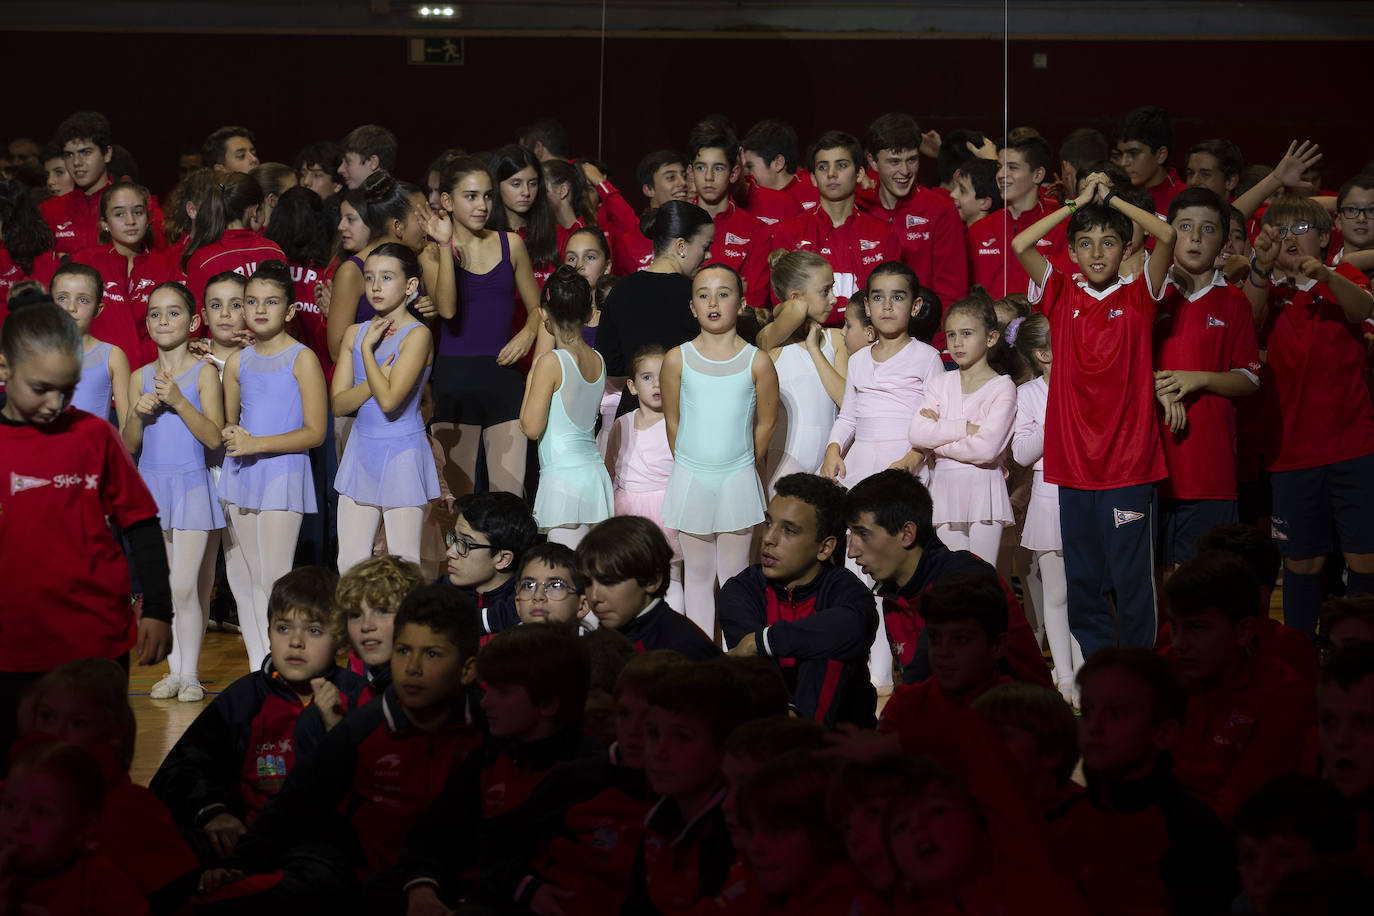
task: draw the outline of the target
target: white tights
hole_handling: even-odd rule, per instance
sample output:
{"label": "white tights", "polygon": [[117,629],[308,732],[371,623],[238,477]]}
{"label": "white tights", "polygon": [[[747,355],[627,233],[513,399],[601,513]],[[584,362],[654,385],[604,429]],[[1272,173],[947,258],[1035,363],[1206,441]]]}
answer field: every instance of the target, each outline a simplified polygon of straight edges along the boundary
{"label": "white tights", "polygon": [[996,567],[1000,551],[1003,529],[1003,525],[984,522],[973,523],[942,523],[936,526],[937,535],[950,551],[967,550]]}
{"label": "white tights", "polygon": [[715,587],[718,582],[722,584],[748,566],[751,530],[703,535],[679,534],[684,561],[684,610],[687,617],[712,639],[716,639],[716,614]]}
{"label": "white tights", "polygon": [[341,493],[338,498],[337,521],[337,535],[339,547],[337,565],[341,574],[348,572],[356,565],[372,556],[374,544],[379,527],[384,525],[388,552],[419,564],[425,512],[424,507],[381,508],[376,506],[357,503]]}
{"label": "white tights", "polygon": [[546,534],[548,542],[561,544],[575,550],[577,546],[590,530],[590,525],[586,524],[562,526],[549,529]]}
{"label": "white tights", "polygon": [[198,683],[198,662],[208,617],[208,606],[202,601],[201,588],[207,565],[212,578],[215,555],[208,547],[212,532],[201,530],[164,530],[163,535],[168,560],[173,611],[173,645],[168,657],[170,675],[186,683]]}
{"label": "white tights", "polygon": [[301,513],[283,510],[252,510],[230,505],[229,514],[234,534],[239,542],[250,579],[248,595],[235,594],[239,610],[239,619],[251,671],[258,671],[269,652],[267,612],[268,598],[274,582],[293,568],[295,550],[302,521]]}
{"label": "white tights", "polygon": [[1033,556],[1033,569],[1042,582],[1042,615],[1053,662],[1055,680],[1061,688],[1071,687],[1078,670],[1083,664],[1083,656],[1077,640],[1071,634],[1067,617],[1067,584],[1063,551],[1034,551]]}

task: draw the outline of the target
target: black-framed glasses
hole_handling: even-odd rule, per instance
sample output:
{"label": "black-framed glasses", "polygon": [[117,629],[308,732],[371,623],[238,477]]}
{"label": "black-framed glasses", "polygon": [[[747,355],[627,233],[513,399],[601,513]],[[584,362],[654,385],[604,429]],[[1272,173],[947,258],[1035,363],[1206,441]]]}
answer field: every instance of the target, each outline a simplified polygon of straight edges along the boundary
{"label": "black-framed glasses", "polygon": [[1354,220],[1361,216],[1368,220],[1374,220],[1374,206],[1357,207],[1357,206],[1346,205],[1339,208],[1340,215],[1345,219]]}
{"label": "black-framed glasses", "polygon": [[526,600],[532,600],[542,590],[547,600],[552,601],[559,601],[572,596],[576,592],[571,584],[562,578],[553,578],[543,582],[530,578],[520,579],[516,587],[517,597]]}
{"label": "black-framed glasses", "polygon": [[1282,226],[1276,227],[1276,236],[1281,239],[1287,237],[1288,235],[1299,236],[1306,234],[1314,228],[1312,224],[1307,222],[1299,222],[1289,226]]}
{"label": "black-framed glasses", "polygon": [[447,548],[454,551],[461,557],[466,557],[472,549],[477,548],[491,549],[494,545],[474,542],[458,535],[452,531],[447,531],[444,536],[445,543]]}

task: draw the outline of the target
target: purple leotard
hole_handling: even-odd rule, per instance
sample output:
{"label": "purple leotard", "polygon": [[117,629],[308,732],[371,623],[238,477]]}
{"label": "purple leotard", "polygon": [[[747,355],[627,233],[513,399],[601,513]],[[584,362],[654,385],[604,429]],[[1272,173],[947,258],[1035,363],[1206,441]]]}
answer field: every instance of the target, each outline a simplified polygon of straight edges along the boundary
{"label": "purple leotard", "polygon": [[72,397],[71,405],[102,418],[109,419],[111,415],[112,386],[107,363],[113,345],[99,340],[91,350],[83,354],[81,375]]}
{"label": "purple leotard", "polygon": [[[294,375],[294,363],[305,347],[297,342],[277,355],[262,357],[251,347],[240,350],[238,372],[241,407],[239,424],[252,435],[261,437],[278,435],[300,429],[304,424],[300,387]],[[227,456],[219,485],[222,498],[240,508],[258,510],[285,510],[303,513],[315,513],[316,505],[312,474],[307,452],[257,454],[243,457]]]}
{"label": "purple leotard", "polygon": [[498,232],[502,254],[502,260],[485,274],[474,274],[459,266],[457,271],[458,311],[453,319],[441,320],[438,354],[442,356],[496,356],[510,338],[515,299],[515,278],[507,233]]}
{"label": "purple leotard", "polygon": [[[178,414],[164,405],[149,419],[144,420],[143,444],[138,464],[140,475],[157,502],[161,527],[165,530],[216,530],[224,527],[224,515],[208,468],[206,448],[192,433]],[[202,409],[197,379],[205,364],[197,362],[175,379],[178,388],[196,410]],[[141,391],[145,394],[155,393],[156,364],[148,364],[141,368]]]}

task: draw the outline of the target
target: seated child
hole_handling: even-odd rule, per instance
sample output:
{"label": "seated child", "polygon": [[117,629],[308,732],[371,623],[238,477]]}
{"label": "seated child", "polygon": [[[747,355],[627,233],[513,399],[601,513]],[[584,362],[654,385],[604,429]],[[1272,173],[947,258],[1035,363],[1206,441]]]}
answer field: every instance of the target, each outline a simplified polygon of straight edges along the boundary
{"label": "seated child", "polygon": [[582,731],[599,742],[606,749],[616,742],[615,723],[616,719],[615,686],[626,664],[640,655],[631,641],[621,633],[608,629],[603,632],[600,628],[583,634],[590,661],[590,681],[583,714]]}
{"label": "seated child", "polygon": [[1260,586],[1255,647],[1257,652],[1277,658],[1287,664],[1309,685],[1315,686],[1317,675],[1317,662],[1311,639],[1299,631],[1281,623],[1270,615],[1271,595],[1281,567],[1281,555],[1268,533],[1253,525],[1238,523],[1227,523],[1214,526],[1203,533],[1197,544],[1197,552],[1220,550],[1237,555],[1249,565]]}
{"label": "seated child", "polygon": [[1010,683],[996,686],[974,700],[971,707],[998,731],[1010,757],[1015,761],[1031,808],[1045,814],[1082,791],[1071,779],[1079,758],[1077,724],[1072,708],[1056,690],[1029,684]]}
{"label": "seated child", "polygon": [[[689,665],[678,653],[661,650],[631,657],[614,684],[616,743],[602,755],[560,764],[540,784],[528,802],[532,809],[563,812],[530,831],[519,861],[528,864],[524,875],[520,875],[511,898],[537,913],[551,911],[554,904],[567,916],[591,916],[618,911],[626,892],[645,817],[653,801],[644,772],[644,727],[650,691],[667,673]],[[584,642],[615,633],[607,629],[588,635]],[[596,663],[593,651],[592,682],[596,681]]]}
{"label": "seated child", "polygon": [[1320,620],[1319,632],[1325,643],[1332,650],[1356,643],[1374,643],[1374,596],[1364,595],[1328,599],[1323,605]]}
{"label": "seated child", "polygon": [[554,623],[583,626],[588,610],[583,601],[584,586],[573,549],[563,544],[548,542],[535,545],[523,553],[519,561],[515,587],[515,601],[516,623]]}
{"label": "seated child", "polygon": [[[292,850],[315,850],[315,861],[340,861],[336,883],[345,886],[356,874],[371,878],[395,865],[407,833],[441,792],[449,775],[482,740],[475,688],[480,623],[472,598],[444,583],[433,583],[414,590],[403,599],[395,617],[391,681],[377,700],[349,715],[326,736],[316,755],[301,763],[242,838],[227,864],[240,873],[264,873],[279,869],[292,878]],[[278,883],[274,900],[290,900],[293,892],[316,906],[320,889],[306,870],[301,880]],[[378,894],[396,896],[400,891],[394,883],[383,882]]]}
{"label": "seated child", "polygon": [[586,601],[600,626],[618,630],[632,640],[640,650],[671,649],[696,662],[720,656],[720,648],[691,621],[662,600],[669,584],[672,552],[659,526],[652,521],[639,516],[615,516],[595,526],[577,546],[576,555],[580,571],[586,581]]}
{"label": "seated child", "polygon": [[732,731],[752,716],[747,689],[722,666],[696,665],[667,673],[652,688],[645,725],[645,767],[651,791],[663,797],[648,813],[636,854],[623,913],[659,912],[664,914],[685,911],[699,901],[722,894],[736,853],[727,829],[722,804],[727,794],[722,769],[725,741]]}
{"label": "seated child", "polygon": [[728,580],[720,590],[719,611],[720,623],[732,656],[757,656],[774,662],[782,670],[798,714],[832,728],[837,721],[871,727],[876,696],[869,680],[867,658],[878,624],[872,593],[854,573],[835,563],[837,547],[844,542],[843,488],[833,481],[814,474],[791,474],[776,481],[775,493],[765,510],[761,561]]}
{"label": "seated child", "polygon": [[1314,716],[1310,687],[1280,660],[1254,651],[1259,589],[1247,564],[1233,553],[1199,554],[1177,568],[1166,584],[1172,633],[1172,659],[1188,687],[1188,703],[1183,729],[1173,753],[1178,780],[1211,807],[1228,823],[1242,801],[1276,775],[1296,770]]}
{"label": "seated child", "polygon": [[380,696],[391,682],[391,659],[393,644],[395,614],[403,598],[424,583],[420,568],[414,563],[393,555],[386,555],[361,561],[340,577],[335,600],[346,620],[350,647],[348,669],[368,679],[360,702]]}
{"label": "seated child", "polygon": [[260,670],[238,679],[215,698],[182,735],[160,766],[149,787],[167,806],[203,864],[209,865],[226,858],[268,798],[278,793],[295,763],[313,753],[325,733],[338,724],[346,711],[355,708],[366,681],[334,663],[344,639],[345,622],[334,600],[337,577],[322,567],[301,567],[276,580],[268,602],[269,656]]}
{"label": "seated child", "polygon": [[[1215,814],[1184,788],[1173,773],[1169,755],[1182,730],[1188,699],[1187,690],[1171,664],[1148,648],[1103,648],[1087,659],[1077,676],[1081,697],[1079,740],[1087,788],[1049,815],[1055,859],[1088,900],[1091,911],[1098,914],[1206,914],[1226,911],[1239,886],[1227,831]],[[1121,852],[1128,841],[1130,854]]]}
{"label": "seated child", "polygon": [[448,555],[447,582],[465,590],[476,600],[484,633],[495,634],[516,623],[514,590],[517,560],[536,542],[538,531],[532,512],[523,499],[511,493],[493,492],[463,495],[454,506],[456,520],[453,530],[445,534]]}
{"label": "seated child", "polygon": [[739,804],[741,792],[757,771],[775,757],[799,750],[814,751],[823,747],[825,732],[815,721],[782,714],[752,719],[736,728],[727,739],[721,769],[728,791],[722,804],[727,829],[737,853],[724,889],[714,898],[700,902],[691,912],[752,914],[768,907],[768,901],[745,858],[748,848],[749,834],[742,822]]}
{"label": "seated child", "polygon": [[1233,911],[1253,912],[1266,916],[1270,913],[1270,897],[1277,884],[1288,874],[1298,869],[1323,862],[1337,863],[1353,859],[1356,847],[1356,823],[1347,801],[1335,788],[1315,777],[1298,774],[1288,774],[1276,778],[1251,796],[1238,810],[1234,825],[1236,852],[1242,887],[1242,897]]}
{"label": "seated child", "polygon": [[1358,853],[1361,865],[1367,872],[1374,873],[1374,836],[1370,833],[1374,819],[1374,732],[1368,725],[1374,718],[1374,645],[1358,644],[1340,648],[1333,652],[1323,668],[1318,688],[1317,701],[1321,775],[1334,786],[1354,805],[1360,837]]}
{"label": "seated child", "polygon": [[550,623],[546,626],[514,627],[486,644],[477,658],[477,672],[486,689],[481,701],[490,737],[450,774],[443,791],[409,833],[398,869],[411,910],[437,901],[480,901],[492,906],[505,904],[520,882],[508,853],[520,847],[531,822],[552,812],[532,810],[526,803],[548,773],[562,762],[599,756],[605,752],[579,731],[590,677],[590,657],[572,627]]}
{"label": "seated child", "polygon": [[755,882],[774,913],[795,914],[842,913],[853,915],[885,914],[889,911],[846,856],[844,843],[827,817],[825,807],[814,804],[814,800],[825,793],[836,770],[835,763],[805,750],[793,750],[762,763],[740,792],[739,817],[745,829],[745,859]]}
{"label": "seated child", "polygon": [[129,778],[136,728],[128,697],[128,674],[118,663],[108,659],[87,659],[64,664],[47,675],[28,691],[20,715],[20,730],[27,744],[49,738],[82,746],[96,756],[105,777],[105,796],[95,848],[135,882],[156,915],[176,912],[194,890],[199,871],[198,862],[177,830],[170,811],[154,794]]}
{"label": "seated child", "polygon": [[884,734],[899,733],[931,715],[967,705],[996,685],[1012,681],[998,671],[998,663],[1005,653],[1008,641],[1006,599],[1000,587],[993,579],[974,573],[957,573],[942,579],[920,596],[920,610],[929,635],[930,659],[934,675],[922,683],[900,687],[884,709],[877,728]]}
{"label": "seated child", "polygon": [[48,913],[75,916],[141,916],[150,912],[146,898],[131,878],[103,856],[88,849],[99,834],[105,782],[96,756],[74,744],[41,742],[21,748],[13,762],[0,802],[0,911],[26,914]]}
{"label": "seated child", "polygon": [[917,758],[889,801],[885,822],[885,842],[897,876],[893,913],[931,914],[948,912],[1016,914],[1087,914],[1083,899],[1054,868],[1038,837],[1033,815],[1011,791],[1005,772],[999,780],[990,773],[971,773],[967,783],[929,758]]}

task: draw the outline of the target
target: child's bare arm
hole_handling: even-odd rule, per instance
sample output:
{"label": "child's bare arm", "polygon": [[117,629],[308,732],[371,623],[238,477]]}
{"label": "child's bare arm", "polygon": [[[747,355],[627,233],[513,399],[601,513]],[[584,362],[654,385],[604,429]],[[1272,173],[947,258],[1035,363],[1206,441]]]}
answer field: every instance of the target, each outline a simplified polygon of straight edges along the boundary
{"label": "child's bare arm", "polygon": [[129,389],[131,370],[127,357],[119,347],[112,345],[107,362],[115,411],[116,422],[121,425],[130,408]]}
{"label": "child's bare arm", "polygon": [[546,354],[540,357],[529,374],[519,416],[521,429],[528,439],[537,440],[542,436],[547,426],[552,398],[562,382],[562,367],[557,356]]}
{"label": "child's bare arm", "polygon": [[680,416],[680,395],[682,372],[682,351],[680,347],[675,347],[665,356],[660,373],[660,384],[666,427],[666,433],[670,450],[675,456],[676,448],[676,439]]}
{"label": "child's bare arm", "polygon": [[1097,189],[1109,187],[1108,178],[1100,173],[1094,173],[1082,182],[1082,191],[1076,200],[1042,218],[1017,235],[1012,241],[1013,252],[1032,281],[1038,285],[1044,280],[1050,262],[1037,250],[1036,244],[1058,225],[1071,217],[1076,208],[1091,202],[1101,192]]}
{"label": "child's bare arm", "polygon": [[1156,247],[1146,263],[1146,276],[1152,293],[1158,293],[1162,288],[1173,258],[1173,252],[1177,232],[1168,224],[1155,215],[1131,204],[1114,193],[1104,194],[1104,203],[1125,215],[1156,239]]}
{"label": "child's bare arm", "polygon": [[1309,256],[1300,261],[1295,271],[1301,277],[1314,280],[1327,286],[1344,312],[1347,321],[1357,324],[1369,318],[1374,311],[1374,296],[1337,271],[1323,264],[1320,259]]}
{"label": "child's bare arm", "polygon": [[1295,187],[1301,185],[1303,173],[1322,158],[1318,145],[1306,140],[1301,143],[1293,139],[1278,165],[1252,188],[1231,203],[1248,220],[1271,195],[1286,187]]}
{"label": "child's bare arm", "polygon": [[769,444],[776,426],[780,396],[778,376],[772,360],[765,351],[760,350],[754,354],[752,369],[756,392],[755,419],[753,437],[756,462],[761,468],[766,458]]}

